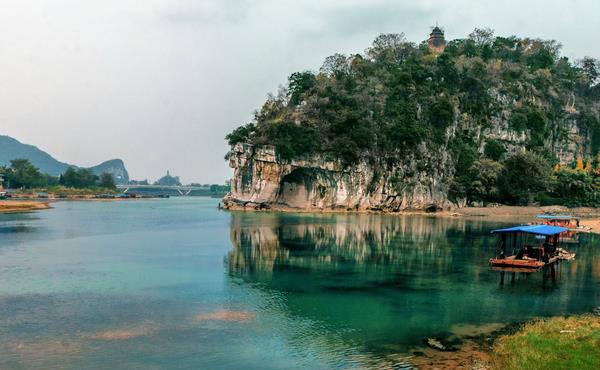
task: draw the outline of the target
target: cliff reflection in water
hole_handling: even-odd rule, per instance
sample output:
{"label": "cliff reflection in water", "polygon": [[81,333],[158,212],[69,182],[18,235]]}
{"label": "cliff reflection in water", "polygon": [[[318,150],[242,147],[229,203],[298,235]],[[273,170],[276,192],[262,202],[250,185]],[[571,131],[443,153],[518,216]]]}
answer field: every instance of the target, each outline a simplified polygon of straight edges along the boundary
{"label": "cliff reflection in water", "polygon": [[486,260],[493,249],[482,243],[479,248],[448,248],[449,240],[457,246],[473,245],[474,240],[466,235],[487,233],[489,229],[482,223],[453,218],[411,217],[376,215],[309,215],[263,214],[258,217],[243,213],[232,213],[231,236],[233,249],[229,256],[230,272],[251,278],[268,279],[280,269],[299,268],[328,271],[344,271],[359,270],[363,273],[380,271],[385,272],[399,268],[405,273],[426,269],[436,273],[451,273],[456,267],[453,263],[465,260],[465,254]]}
{"label": "cliff reflection in water", "polygon": [[487,262],[494,250],[495,240],[488,232],[502,224],[453,218],[371,215],[322,215],[261,213],[231,213],[231,233],[232,249],[227,258],[230,276],[240,278],[252,288],[283,294],[283,299],[276,309],[294,318],[315,322],[348,340],[366,347],[404,349],[421,342],[424,337],[450,332],[455,325],[469,324],[506,323],[523,320],[536,316],[563,314],[588,311],[600,303],[596,279],[593,274],[595,250],[586,246],[588,236],[583,236],[577,261],[560,268],[558,281],[543,281],[542,274],[520,275],[501,286],[498,272],[490,271]]}

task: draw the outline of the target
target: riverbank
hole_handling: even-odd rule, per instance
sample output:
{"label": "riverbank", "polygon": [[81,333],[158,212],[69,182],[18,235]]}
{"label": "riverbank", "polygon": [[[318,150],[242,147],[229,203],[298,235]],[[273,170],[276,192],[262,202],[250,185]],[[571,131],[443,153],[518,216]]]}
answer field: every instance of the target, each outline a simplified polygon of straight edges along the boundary
{"label": "riverbank", "polygon": [[600,316],[588,314],[579,316],[566,317],[558,317],[538,320],[527,324],[515,334],[500,337],[496,341],[493,348],[491,365],[496,369],[514,370],[521,369],[537,370],[570,369],[586,370],[600,369]]}
{"label": "riverbank", "polygon": [[499,327],[495,325],[479,328],[471,328],[472,332],[452,337],[438,343],[448,347],[445,351],[428,347],[416,348],[409,358],[409,362],[420,369],[516,370],[525,369],[533,370],[574,369],[583,370],[600,369],[600,315],[585,314],[576,316],[538,319],[522,324],[515,323]]}
{"label": "riverbank", "polygon": [[573,208],[569,208],[562,206],[505,206],[473,207],[458,208],[433,212],[428,212],[421,210],[408,210],[396,212],[390,212],[367,210],[322,209],[304,209],[288,207],[279,205],[264,207],[250,207],[230,204],[222,209],[233,211],[285,212],[298,213],[348,213],[371,214],[406,215],[423,215],[433,217],[453,217],[480,218],[492,221],[503,221],[527,224],[535,221],[535,216],[539,214],[565,214],[580,217],[580,221],[581,231],[596,233],[600,233],[600,208],[583,207]]}
{"label": "riverbank", "polygon": [[481,217],[492,220],[503,221],[513,221],[516,223],[530,223],[534,221],[534,217],[539,214],[562,214],[580,217],[580,230],[584,232],[600,233],[600,208],[583,207],[569,208],[562,206],[547,206],[543,207],[527,206],[500,206],[496,207],[472,207],[457,209],[456,211],[443,214],[446,215],[461,217]]}
{"label": "riverbank", "polygon": [[49,203],[44,201],[32,201],[10,200],[0,200],[0,213],[5,213],[24,212],[40,210],[51,208],[50,207]]}

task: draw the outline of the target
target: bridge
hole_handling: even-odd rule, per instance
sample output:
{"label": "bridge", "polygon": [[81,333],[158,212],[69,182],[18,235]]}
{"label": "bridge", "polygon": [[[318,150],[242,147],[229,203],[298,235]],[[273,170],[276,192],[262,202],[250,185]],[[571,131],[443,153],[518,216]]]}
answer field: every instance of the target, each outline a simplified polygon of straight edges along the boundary
{"label": "bridge", "polygon": [[117,188],[124,193],[126,193],[131,190],[139,189],[139,190],[143,189],[148,190],[159,190],[157,191],[166,190],[173,190],[177,191],[180,195],[185,196],[189,195],[191,192],[196,190],[201,191],[210,191],[210,187],[185,186],[177,186],[155,185],[136,185],[130,184],[128,185],[117,185]]}

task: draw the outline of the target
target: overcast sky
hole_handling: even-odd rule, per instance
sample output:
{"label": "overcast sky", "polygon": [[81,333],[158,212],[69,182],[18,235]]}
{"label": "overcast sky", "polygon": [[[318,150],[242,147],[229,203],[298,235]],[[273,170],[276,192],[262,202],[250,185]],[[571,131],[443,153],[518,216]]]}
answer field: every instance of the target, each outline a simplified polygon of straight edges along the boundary
{"label": "overcast sky", "polygon": [[169,170],[187,182],[223,182],[232,175],[223,157],[228,148],[223,138],[232,128],[249,121],[268,93],[276,91],[290,73],[300,70],[317,70],[326,56],[336,53],[362,53],[379,33],[404,32],[409,40],[418,42],[427,38],[431,26],[438,22],[445,30],[448,39],[465,37],[475,27],[491,27],[499,35],[514,35],[555,39],[562,42],[564,54],[575,60],[585,56],[600,57],[600,0],[530,1],[492,1],[306,0],[143,0],[0,0],[0,133],[40,147],[60,160],[82,166],[90,166],[111,158],[123,158],[132,178],[154,180]]}

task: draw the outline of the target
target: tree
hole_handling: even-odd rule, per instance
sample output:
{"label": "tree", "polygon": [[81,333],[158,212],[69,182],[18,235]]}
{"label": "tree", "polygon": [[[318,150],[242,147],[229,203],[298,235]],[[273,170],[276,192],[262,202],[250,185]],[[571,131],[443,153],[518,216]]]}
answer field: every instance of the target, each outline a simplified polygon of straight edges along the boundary
{"label": "tree", "polygon": [[600,66],[600,62],[596,59],[589,57],[584,57],[579,63],[581,70],[582,70],[588,86],[594,86],[597,82],[600,72],[599,73]]}
{"label": "tree", "polygon": [[591,173],[593,168],[592,163],[592,162],[591,158],[588,158],[588,159],[585,166],[585,170],[587,173]]}
{"label": "tree", "polygon": [[371,47],[367,49],[367,56],[372,60],[374,60],[383,64],[393,63],[397,63],[407,58],[410,54],[411,50],[414,46],[406,40],[404,33],[397,34],[393,33],[391,34],[381,34],[374,40]]}
{"label": "tree", "polygon": [[499,161],[502,157],[505,154],[506,150],[501,142],[497,140],[492,139],[487,142],[484,149],[484,156],[495,161]]}
{"label": "tree", "polygon": [[230,185],[228,184],[223,185],[217,184],[213,184],[211,185],[210,186],[210,192],[214,194],[222,194],[226,193],[230,191]]}
{"label": "tree", "polygon": [[597,206],[597,199],[600,192],[597,185],[594,181],[594,178],[587,172],[569,168],[561,168],[555,175],[552,192],[560,199],[564,201],[567,205],[574,206]]}
{"label": "tree", "polygon": [[469,34],[469,39],[473,40],[478,47],[482,47],[486,46],[491,47],[495,40],[494,35],[494,30],[490,28],[486,27],[487,28],[475,28],[473,32]]}
{"label": "tree", "polygon": [[397,34],[395,33],[391,33],[389,34],[379,34],[373,42],[371,48],[368,49],[367,53],[370,57],[372,53],[376,55],[382,52],[391,49],[396,49],[405,45],[407,41],[404,33]]}
{"label": "tree", "polygon": [[304,93],[314,86],[315,82],[315,77],[313,73],[309,71],[299,72],[292,73],[288,79],[288,94],[290,99],[290,103],[294,105],[298,105],[302,99],[302,94]]}
{"label": "tree", "polygon": [[469,171],[471,174],[472,184],[469,192],[471,200],[477,200],[486,202],[498,200],[500,194],[499,181],[504,168],[502,164],[496,161],[488,159],[482,159],[482,160],[474,162]]}
{"label": "tree", "polygon": [[519,111],[515,111],[510,115],[509,122],[509,127],[513,130],[517,132],[522,132],[526,130],[527,128],[527,117],[523,112]]}
{"label": "tree", "polygon": [[238,143],[242,143],[247,142],[251,134],[255,128],[254,124],[250,123],[243,126],[240,126],[230,133],[226,135],[226,139],[231,147],[232,146]]}
{"label": "tree", "polygon": [[581,155],[580,155],[577,157],[575,170],[578,171],[582,171],[584,170],[584,166],[583,159]]}
{"label": "tree", "polygon": [[348,58],[342,54],[337,53],[333,55],[326,57],[325,61],[320,69],[320,72],[328,76],[338,76],[344,74],[348,72],[349,65]]}
{"label": "tree", "polygon": [[560,52],[561,46],[560,44],[553,40],[549,41],[535,40],[524,40],[527,44],[527,53],[526,61],[527,65],[533,70],[545,68],[550,68],[555,62]]}
{"label": "tree", "polygon": [[502,190],[506,197],[506,200],[513,203],[521,204],[530,203],[537,193],[548,190],[549,182],[550,167],[547,161],[535,153],[528,151],[523,151],[507,159],[501,180],[502,186]]}
{"label": "tree", "polygon": [[441,129],[445,129],[451,124],[454,117],[454,109],[453,105],[447,96],[442,96],[435,99],[431,105],[429,113],[429,119],[432,126]]}
{"label": "tree", "polygon": [[22,187],[29,188],[33,188],[46,186],[48,183],[48,176],[43,174],[26,159],[15,159],[10,161],[10,167],[7,171],[6,176],[6,180],[10,183],[11,187],[18,188]]}
{"label": "tree", "polygon": [[105,172],[100,175],[99,182],[99,186],[103,188],[110,189],[116,189],[116,187],[115,182],[113,176],[109,173]]}
{"label": "tree", "polygon": [[98,180],[98,176],[94,175],[92,171],[88,169],[82,168],[78,168],[70,167],[60,176],[59,183],[64,186],[75,188],[87,188],[97,186]]}

